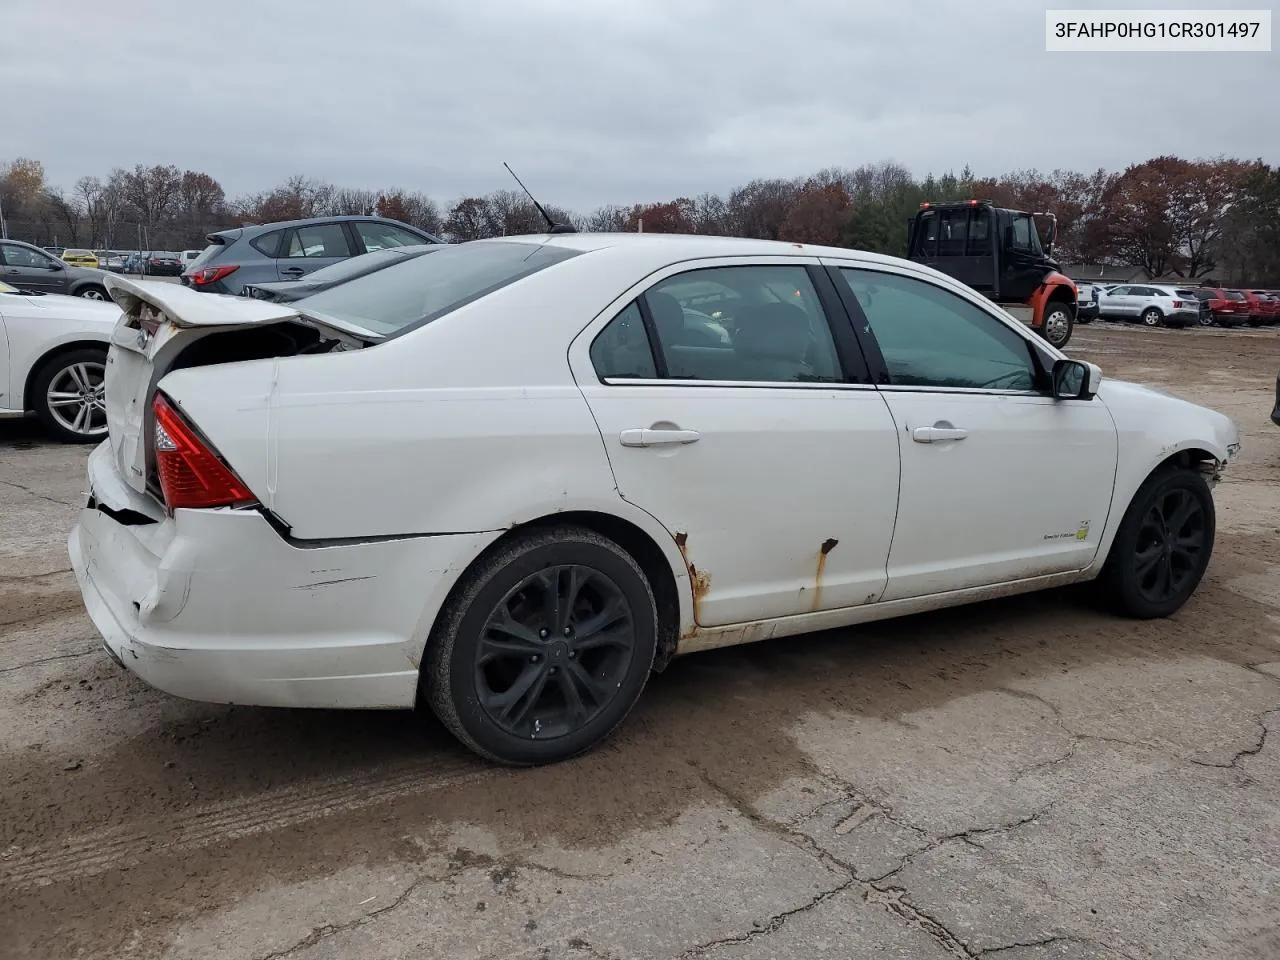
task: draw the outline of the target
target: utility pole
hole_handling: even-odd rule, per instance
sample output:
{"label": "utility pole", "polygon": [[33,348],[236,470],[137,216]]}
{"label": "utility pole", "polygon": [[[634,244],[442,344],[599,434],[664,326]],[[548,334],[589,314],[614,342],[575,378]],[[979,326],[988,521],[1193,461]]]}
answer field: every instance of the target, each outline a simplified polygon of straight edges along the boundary
{"label": "utility pole", "polygon": [[7,224],[4,217],[3,208],[3,202],[1,197],[0,200],[0,239],[8,239],[7,228]]}

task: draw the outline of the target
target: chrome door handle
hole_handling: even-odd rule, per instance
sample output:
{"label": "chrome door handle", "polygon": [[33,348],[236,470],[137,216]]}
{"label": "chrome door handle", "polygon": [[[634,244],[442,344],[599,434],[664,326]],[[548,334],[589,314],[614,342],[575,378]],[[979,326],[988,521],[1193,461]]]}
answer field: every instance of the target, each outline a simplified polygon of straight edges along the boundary
{"label": "chrome door handle", "polygon": [[644,428],[622,430],[619,437],[621,445],[631,447],[647,447],[663,445],[675,445],[692,443],[699,439],[700,435],[697,431],[677,429],[661,429]]}
{"label": "chrome door handle", "polygon": [[957,441],[962,440],[968,435],[966,430],[955,427],[947,421],[939,421],[932,426],[918,427],[913,430],[913,440],[922,443],[930,443],[946,441]]}

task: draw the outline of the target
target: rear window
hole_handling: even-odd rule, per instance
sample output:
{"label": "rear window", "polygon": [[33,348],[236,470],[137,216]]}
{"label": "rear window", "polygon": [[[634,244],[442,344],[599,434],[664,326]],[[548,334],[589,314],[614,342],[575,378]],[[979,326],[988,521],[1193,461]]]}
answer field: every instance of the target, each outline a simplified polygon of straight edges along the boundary
{"label": "rear window", "polygon": [[1225,299],[1237,301],[1245,301],[1247,298],[1243,293],[1236,291],[1225,291]]}
{"label": "rear window", "polygon": [[[1198,298],[1199,294],[1195,291],[1183,289],[1178,289],[1174,291],[1177,296],[1186,299]],[[1204,299],[1208,299],[1207,295]]]}
{"label": "rear window", "polygon": [[277,257],[280,244],[284,231],[276,230],[250,240],[250,246],[267,257],[273,259]]}
{"label": "rear window", "polygon": [[1206,289],[1199,289],[1193,292],[1198,299],[1206,301],[1218,298],[1215,291]]}
{"label": "rear window", "polygon": [[436,252],[399,263],[298,301],[295,306],[304,313],[314,312],[351,323],[386,336],[397,335],[424,324],[546,268],[576,256],[580,253],[557,245],[509,241],[476,241],[457,245],[444,245]]}

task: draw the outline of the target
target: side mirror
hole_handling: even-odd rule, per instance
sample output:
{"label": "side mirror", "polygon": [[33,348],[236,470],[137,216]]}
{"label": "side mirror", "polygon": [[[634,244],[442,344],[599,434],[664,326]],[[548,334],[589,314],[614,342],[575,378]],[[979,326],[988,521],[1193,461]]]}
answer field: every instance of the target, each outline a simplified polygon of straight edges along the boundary
{"label": "side mirror", "polygon": [[1055,399],[1071,399],[1090,400],[1096,395],[1101,379],[1101,370],[1097,365],[1078,360],[1062,359],[1055,362],[1052,372],[1052,391]]}
{"label": "side mirror", "polygon": [[65,266],[55,261],[48,262],[47,269],[51,272],[56,272],[61,271]]}

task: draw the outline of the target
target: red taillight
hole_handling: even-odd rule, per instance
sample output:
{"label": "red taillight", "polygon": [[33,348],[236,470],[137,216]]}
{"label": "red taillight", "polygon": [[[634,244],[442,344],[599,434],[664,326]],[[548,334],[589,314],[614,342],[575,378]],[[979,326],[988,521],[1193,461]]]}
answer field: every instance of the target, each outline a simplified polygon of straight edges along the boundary
{"label": "red taillight", "polygon": [[1182,301],[1176,299],[1172,301],[1172,306],[1175,308],[1179,308],[1183,306]]}
{"label": "red taillight", "polygon": [[158,392],[153,403],[155,419],[154,448],[157,471],[165,502],[169,509],[188,508],[205,508],[255,502],[256,498],[239,477],[228,467],[170,402]]}
{"label": "red taillight", "polygon": [[238,265],[219,265],[221,266],[208,267],[196,270],[186,275],[193,285],[202,286],[214,283],[230,275],[238,269]]}

